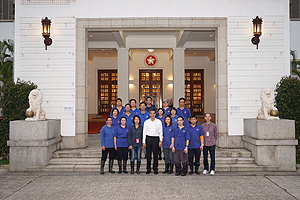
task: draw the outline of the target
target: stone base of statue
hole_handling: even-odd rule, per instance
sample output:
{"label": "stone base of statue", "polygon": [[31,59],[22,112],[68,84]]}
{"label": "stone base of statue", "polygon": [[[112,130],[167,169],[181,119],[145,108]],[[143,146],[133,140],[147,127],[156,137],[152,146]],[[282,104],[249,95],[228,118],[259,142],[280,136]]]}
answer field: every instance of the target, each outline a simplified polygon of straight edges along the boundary
{"label": "stone base of statue", "polygon": [[60,149],[61,135],[61,119],[52,119],[54,120],[36,121],[27,122],[23,120],[13,121],[10,122],[10,136],[7,145],[10,146],[10,171],[27,171],[30,166],[38,167],[42,167],[48,165],[54,151]]}
{"label": "stone base of statue", "polygon": [[295,124],[294,120],[270,120],[248,119],[244,119],[244,135],[242,138],[244,145],[244,147],[252,152],[252,155],[255,159],[256,164],[266,166],[277,166],[278,171],[296,171],[296,145],[298,145],[298,140],[295,139]]}

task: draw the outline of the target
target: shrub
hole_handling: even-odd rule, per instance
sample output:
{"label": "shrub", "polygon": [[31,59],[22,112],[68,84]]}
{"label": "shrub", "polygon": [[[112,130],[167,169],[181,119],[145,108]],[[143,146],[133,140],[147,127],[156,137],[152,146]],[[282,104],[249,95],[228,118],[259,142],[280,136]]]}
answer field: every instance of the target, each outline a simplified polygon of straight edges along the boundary
{"label": "shrub", "polygon": [[2,94],[1,100],[2,108],[2,117],[0,125],[0,157],[8,157],[9,152],[9,148],[7,146],[7,142],[9,139],[9,122],[13,120],[23,120],[27,117],[25,115],[27,107],[29,107],[28,98],[30,91],[37,88],[37,85],[31,82],[21,81],[19,78],[16,82],[10,81],[5,83],[1,90]]}
{"label": "shrub", "polygon": [[[296,139],[298,139],[298,143],[300,143],[300,80],[296,78],[294,78],[290,76],[288,77],[286,76],[281,79],[279,83],[277,83],[275,91],[276,95],[275,100],[275,106],[276,106],[278,110],[279,118],[284,119],[288,119],[295,120],[295,130],[296,128],[295,135]],[[299,158],[300,156],[300,144],[298,144],[297,149],[297,158]]]}

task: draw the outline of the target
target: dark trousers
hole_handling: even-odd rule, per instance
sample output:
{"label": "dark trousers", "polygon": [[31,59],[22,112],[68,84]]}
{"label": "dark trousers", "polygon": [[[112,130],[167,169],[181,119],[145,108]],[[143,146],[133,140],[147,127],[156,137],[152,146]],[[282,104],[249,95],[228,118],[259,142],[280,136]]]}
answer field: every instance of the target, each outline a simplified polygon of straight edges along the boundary
{"label": "dark trousers", "polygon": [[[188,149],[188,154],[189,166],[194,166],[192,165],[199,166],[200,166],[200,160],[201,152],[200,148],[195,148],[197,149]],[[195,157],[195,163],[193,163],[194,155]]]}
{"label": "dark trousers", "polygon": [[155,137],[147,136],[146,139],[146,147],[147,165],[147,171],[151,171],[151,152],[153,152],[153,168],[154,172],[157,172],[158,170],[158,157],[159,141],[159,137]]}
{"label": "dark trousers", "polygon": [[[188,167],[188,154],[185,153],[184,150],[175,150],[174,157],[174,161],[177,174],[178,173],[187,173]],[[182,168],[181,166],[182,163]]]}
{"label": "dark trousers", "polygon": [[109,160],[110,160],[114,159],[115,153],[115,149],[113,148],[105,148],[105,151],[102,150],[102,156],[101,160],[102,160],[106,161],[107,157],[108,152],[109,154]]}
{"label": "dark trousers", "polygon": [[203,150],[203,154],[204,160],[203,159],[204,165],[204,169],[209,171],[208,158],[208,152],[209,150],[211,161],[210,170],[215,170],[215,145],[213,146],[204,146]]}
{"label": "dark trousers", "polygon": [[128,147],[117,147],[117,157],[118,161],[123,161],[121,160],[126,161],[128,160]]}

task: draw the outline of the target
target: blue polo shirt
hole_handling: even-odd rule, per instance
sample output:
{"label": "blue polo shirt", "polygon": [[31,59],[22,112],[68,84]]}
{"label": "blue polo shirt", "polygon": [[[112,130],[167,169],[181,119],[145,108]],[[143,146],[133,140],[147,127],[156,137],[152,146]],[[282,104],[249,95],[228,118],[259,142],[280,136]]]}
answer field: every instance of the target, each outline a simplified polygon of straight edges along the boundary
{"label": "blue polo shirt", "polygon": [[139,115],[141,114],[140,110],[136,108],[134,111],[131,109],[130,112],[134,115],[132,116]]}
{"label": "blue polo shirt", "polygon": [[146,104],[146,111],[148,111],[149,113],[150,109],[155,109],[156,113],[157,111],[155,106],[151,104],[150,108],[149,106],[148,108]]}
{"label": "blue polo shirt", "polygon": [[177,121],[178,115],[175,115],[173,118],[171,115],[173,125],[176,127],[178,126],[178,122]]}
{"label": "blue polo shirt", "polygon": [[189,132],[190,136],[189,147],[187,148],[192,149],[200,148],[201,144],[200,136],[203,135],[203,130],[201,126],[197,124],[196,125],[194,128],[190,125],[187,126],[187,128]]}
{"label": "blue polo shirt", "polygon": [[172,136],[171,138],[172,133],[174,130],[174,128],[177,128],[173,125],[167,126],[167,127],[163,125],[163,138],[164,136],[163,142],[163,146],[161,147],[166,148],[170,148],[171,142]]}
{"label": "blue polo shirt", "polygon": [[125,126],[125,128],[121,127],[121,125],[120,125],[115,128],[115,132],[114,137],[116,137],[116,146],[119,147],[128,147],[128,128],[129,130],[128,126]]}
{"label": "blue polo shirt", "polygon": [[171,108],[169,107],[165,110],[163,107],[164,112],[164,116],[169,115],[171,115],[170,111],[171,113]]}
{"label": "blue polo shirt", "polygon": [[184,126],[181,130],[179,127],[176,127],[174,131],[172,132],[172,136],[170,137],[175,138],[175,145],[174,143],[175,150],[184,150],[186,147],[186,141],[189,140],[190,140],[190,135],[188,129],[185,127]]}
{"label": "blue polo shirt", "polygon": [[181,110],[178,106],[177,110],[177,114],[178,116],[182,116],[184,119],[184,124],[182,125],[187,126],[189,125],[189,123],[188,119],[191,115],[190,110],[186,107],[185,106],[183,110]]}
{"label": "blue polo shirt", "polygon": [[107,124],[106,125],[102,127],[101,132],[101,138],[100,136],[101,141],[101,145],[104,146],[106,147],[104,148],[114,148],[114,140],[115,128],[114,126],[108,127]]}
{"label": "blue polo shirt", "polygon": [[119,117],[115,118],[112,116],[112,126],[117,127],[119,124],[120,126],[120,118]]}
{"label": "blue polo shirt", "polygon": [[163,127],[164,125],[164,116],[161,117],[157,116],[155,117],[160,120],[162,124]]}
{"label": "blue polo shirt", "polygon": [[133,119],[134,115],[132,113],[129,115],[128,115],[124,113],[120,118],[120,122],[121,120],[121,118],[124,117],[126,118],[126,124],[129,128],[133,123]]}
{"label": "blue polo shirt", "polygon": [[146,111],[143,115],[140,111],[140,115],[139,115],[141,119],[141,125],[143,126],[145,121],[149,119],[150,119],[150,117],[149,112]]}
{"label": "blue polo shirt", "polygon": [[[118,116],[120,119],[121,115],[122,115],[126,112],[125,108],[123,105],[120,111],[119,110]],[[113,116],[112,112],[115,107],[116,109],[117,107],[116,105],[114,108],[112,108],[110,115],[110,117],[114,117]]]}

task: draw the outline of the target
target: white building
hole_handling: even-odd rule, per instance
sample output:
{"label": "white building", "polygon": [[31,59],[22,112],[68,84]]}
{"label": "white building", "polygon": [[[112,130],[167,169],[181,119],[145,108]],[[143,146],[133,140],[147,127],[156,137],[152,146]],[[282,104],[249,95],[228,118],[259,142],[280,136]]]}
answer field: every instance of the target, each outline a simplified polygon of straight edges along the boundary
{"label": "white building", "polygon": [[[215,113],[219,134],[219,147],[242,147],[243,118],[255,118],[260,104],[259,93],[262,88],[274,88],[282,76],[290,74],[290,37],[289,0],[279,0],[250,1],[246,0],[234,1],[229,0],[199,1],[184,0],[172,1],[168,0],[160,1],[133,1],[53,0],[15,0],[15,77],[33,81],[43,93],[44,97],[43,107],[47,114],[47,118],[62,118],[62,148],[79,148],[87,146],[88,115],[104,114],[106,105],[109,109],[117,96],[123,98],[123,103],[132,98],[141,101],[149,86],[149,95],[157,97],[158,107],[164,99],[174,98],[174,105],[177,106],[177,98],[184,96],[189,97],[188,104],[195,98],[191,108],[194,113],[200,115],[206,112]],[[43,42],[41,20],[47,16],[52,21],[51,30],[52,45],[46,50]],[[263,18],[262,35],[257,49],[251,42],[253,35],[252,19],[258,16]],[[155,67],[149,68],[144,64],[146,55],[155,55],[157,62]],[[150,54],[147,49],[155,49]],[[148,74],[151,81],[147,81]]]}

